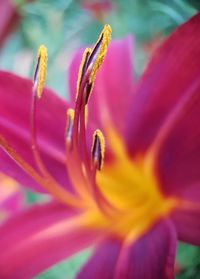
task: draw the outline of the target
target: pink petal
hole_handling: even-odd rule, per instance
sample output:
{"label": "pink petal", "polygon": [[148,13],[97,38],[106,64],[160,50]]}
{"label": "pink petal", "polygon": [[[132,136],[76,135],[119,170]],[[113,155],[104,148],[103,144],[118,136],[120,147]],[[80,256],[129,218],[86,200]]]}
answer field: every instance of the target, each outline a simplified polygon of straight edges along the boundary
{"label": "pink petal", "polygon": [[[127,107],[133,94],[133,82],[132,59],[133,41],[131,35],[121,40],[112,40],[108,48],[108,51],[106,55],[105,60],[98,73],[96,78],[94,88],[89,101],[89,125],[92,121],[92,129],[102,128],[103,129],[107,127],[108,121],[106,120],[112,121],[113,123],[120,132],[124,131],[125,123],[125,118],[127,111]],[[82,50],[75,54],[70,67],[70,90],[73,101],[75,97],[76,84],[78,71],[83,51]]]}
{"label": "pink petal", "polygon": [[114,272],[117,259],[121,248],[121,244],[118,240],[114,239],[108,239],[105,241],[99,246],[86,264],[81,270],[77,276],[76,279],[108,279],[115,278],[114,276]]}
{"label": "pink petal", "polygon": [[163,221],[158,224],[144,236],[135,243],[128,245],[122,243],[116,239],[109,239],[99,246],[94,253],[94,254],[86,265],[82,269],[76,279],[102,279],[100,278],[108,279],[112,278],[119,279],[168,279],[174,278],[174,264],[176,249],[176,235],[174,227],[169,221]]}
{"label": "pink petal", "polygon": [[0,7],[1,5],[0,14],[0,47],[10,32],[13,28],[19,21],[19,16],[17,13],[16,8],[12,2],[11,0],[0,0]]}
{"label": "pink petal", "polygon": [[96,14],[97,13],[102,12],[109,11],[113,9],[113,2],[112,4],[111,0],[100,0],[92,1],[84,0],[80,2],[81,6],[91,12]]}
{"label": "pink petal", "polygon": [[2,253],[0,253],[0,278],[4,278],[27,279],[32,277],[50,266],[63,259],[70,256],[78,251],[87,247],[99,238],[99,233],[94,230],[90,231],[82,226],[79,222],[78,215],[70,209],[54,202],[50,204],[35,206],[13,218],[0,227],[0,245]]}
{"label": "pink petal", "polygon": [[[0,71],[0,99],[1,103],[0,110],[0,125],[1,135],[3,135],[20,156],[32,166],[36,168],[34,159],[32,155],[30,140],[30,113],[32,89],[32,82],[28,80],[6,72]],[[52,174],[57,178],[59,182],[66,186],[69,182],[65,174],[65,158],[64,137],[66,121],[66,109],[68,108],[68,104],[57,96],[51,91],[45,88],[43,96],[38,102],[37,121],[37,136],[42,156],[47,167]],[[0,170],[10,176],[16,179],[25,185],[32,186],[36,186],[36,183],[29,177],[2,151],[0,151]]]}
{"label": "pink petal", "polygon": [[174,118],[172,123],[160,145],[158,153],[157,166],[156,166],[159,179],[164,193],[168,195],[175,195],[187,200],[193,201],[198,200],[199,202],[200,194],[200,173],[199,169],[200,163],[200,128],[198,120],[200,116],[200,78],[199,76],[198,86],[195,86],[194,90],[188,90],[188,101],[183,106],[180,112],[176,114],[176,118]]}
{"label": "pink petal", "polygon": [[115,276],[112,278],[119,279],[170,279],[174,278],[174,264],[176,249],[176,234],[173,226],[170,222],[163,221],[158,224],[149,232],[139,240],[137,242],[123,248],[122,249],[118,259]]}
{"label": "pink petal", "polygon": [[19,211],[24,207],[25,203],[23,194],[21,189],[19,185],[12,179],[2,174],[0,174],[0,223],[4,220],[10,215],[14,214]]}
{"label": "pink petal", "polygon": [[172,215],[172,219],[176,227],[177,232],[178,236],[178,239],[191,244],[196,245],[200,245],[200,208],[197,210],[193,209],[187,210],[178,210],[174,211]]}
{"label": "pink petal", "polygon": [[129,116],[127,124],[127,140],[131,154],[140,153],[146,151],[153,142],[167,118],[175,107],[182,99],[190,87],[196,83],[200,86],[199,70],[200,66],[200,59],[196,58],[200,57],[200,38],[199,34],[200,26],[200,14],[198,14],[177,29],[161,46],[154,54],[152,61],[148,65],[147,69],[141,79],[137,92],[130,105]]}

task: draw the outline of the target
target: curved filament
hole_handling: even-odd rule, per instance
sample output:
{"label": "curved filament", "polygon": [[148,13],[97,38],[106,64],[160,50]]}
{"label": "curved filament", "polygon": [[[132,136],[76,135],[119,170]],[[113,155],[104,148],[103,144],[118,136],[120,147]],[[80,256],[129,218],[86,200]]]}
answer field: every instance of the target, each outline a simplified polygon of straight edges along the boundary
{"label": "curved filament", "polygon": [[46,190],[50,193],[56,198],[60,200],[62,202],[70,206],[77,207],[82,207],[81,203],[73,196],[61,187],[57,185],[53,185],[45,178],[44,178],[37,173],[33,167],[32,167],[18,155],[16,151],[8,144],[5,138],[1,135],[0,136],[0,144],[2,147],[15,162],[31,177]]}

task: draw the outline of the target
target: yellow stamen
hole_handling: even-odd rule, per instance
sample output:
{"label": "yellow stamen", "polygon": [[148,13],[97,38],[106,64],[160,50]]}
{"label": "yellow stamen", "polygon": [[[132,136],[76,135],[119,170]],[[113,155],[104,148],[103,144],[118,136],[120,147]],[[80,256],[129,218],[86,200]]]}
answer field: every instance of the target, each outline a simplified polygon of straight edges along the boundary
{"label": "yellow stamen", "polygon": [[90,55],[92,50],[90,48],[86,48],[83,54],[80,66],[79,67],[78,77],[77,82],[76,94],[76,98],[77,98],[80,87],[81,81],[82,81],[83,73],[85,69],[86,63],[88,59],[89,55]]}
{"label": "yellow stamen", "polygon": [[42,95],[43,90],[46,79],[47,67],[47,59],[48,55],[47,52],[47,48],[43,45],[41,45],[38,49],[38,59],[36,68],[35,72],[34,83],[35,88],[36,86],[36,92],[39,99]]}
{"label": "yellow stamen", "polygon": [[105,145],[105,141],[104,137],[102,133],[98,128],[94,133],[93,136],[92,154],[92,157],[94,165],[98,168],[97,169],[101,170],[103,166],[104,161]]}
{"label": "yellow stamen", "polygon": [[[107,51],[109,42],[110,42],[112,29],[111,29],[110,25],[106,24],[103,29],[96,44],[96,45],[100,42],[101,42],[99,51],[98,52],[97,56],[94,62],[90,76],[90,83],[93,84],[96,76],[97,70],[99,69],[103,62]],[[95,48],[94,46],[93,50]]]}
{"label": "yellow stamen", "polygon": [[112,31],[110,26],[109,25],[105,25],[93,49],[89,48],[86,48],[83,54],[81,63],[79,69],[77,82],[76,95],[76,99],[77,99],[80,89],[80,87],[84,77],[86,77],[86,79],[84,82],[84,86],[85,94],[84,96],[85,100],[85,104],[87,104],[89,98],[94,85],[94,81],[98,70],[102,64],[104,60],[108,47],[111,37],[111,33]]}

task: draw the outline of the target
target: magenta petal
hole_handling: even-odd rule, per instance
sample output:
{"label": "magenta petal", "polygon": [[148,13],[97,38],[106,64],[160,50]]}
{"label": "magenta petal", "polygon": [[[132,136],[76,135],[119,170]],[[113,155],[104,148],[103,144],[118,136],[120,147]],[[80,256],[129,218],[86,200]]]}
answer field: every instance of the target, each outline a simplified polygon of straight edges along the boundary
{"label": "magenta petal", "polygon": [[163,192],[169,195],[175,195],[184,199],[194,201],[199,201],[200,195],[200,172],[199,168],[200,164],[200,128],[198,120],[200,116],[200,77],[197,89],[193,91],[188,91],[188,96],[192,96],[183,107],[182,111],[176,117],[173,124],[165,138],[162,142],[158,152],[158,156],[156,164],[157,171],[162,187]]}
{"label": "magenta petal", "polygon": [[122,246],[122,243],[114,239],[110,239],[104,242],[100,247],[95,250],[94,254],[86,265],[82,269],[76,279],[91,279],[93,278],[102,279],[100,278],[109,279],[113,278],[118,279],[170,279],[174,278],[174,264],[176,249],[176,234],[174,226],[168,221],[162,221],[144,236],[135,243],[128,246]]}
{"label": "magenta petal", "polygon": [[95,230],[90,231],[79,224],[79,223],[76,219],[77,216],[72,210],[57,203],[51,203],[51,204],[35,206],[27,211],[16,216],[0,227],[0,245],[1,249],[0,258],[0,278],[4,278],[27,279],[32,277],[57,262],[94,243],[97,239],[99,235]]}
{"label": "magenta petal", "polygon": [[[32,154],[30,142],[30,113],[32,89],[32,82],[28,80],[6,72],[0,71],[0,100],[1,104],[0,109],[0,133],[6,138],[9,143],[23,159],[36,169],[35,163]],[[58,97],[51,91],[49,89],[45,89],[42,98],[38,101],[37,120],[37,136],[42,156],[47,167],[58,180],[65,185],[69,184],[67,177],[65,175],[65,160],[64,137],[66,121],[66,110],[68,105],[65,101]],[[0,151],[0,170],[10,176],[22,183],[29,186],[34,186],[37,184],[29,177],[2,151]]]}
{"label": "magenta petal", "polygon": [[174,264],[176,249],[176,235],[175,230],[172,224],[166,221],[163,221],[158,224],[155,227],[139,240],[131,245],[122,247],[121,253],[118,259],[118,262],[114,279],[170,279],[174,278]]}
{"label": "magenta petal", "polygon": [[86,264],[81,270],[77,276],[76,279],[109,279],[114,278],[114,272],[117,259],[121,248],[121,244],[118,240],[112,239],[108,239],[105,241],[99,246]]}
{"label": "magenta petal", "polygon": [[16,8],[12,2],[11,0],[0,0],[1,9],[0,10],[0,48],[8,35],[15,25],[17,25],[19,21],[19,16],[17,13]]}
{"label": "magenta petal", "polygon": [[[89,103],[89,122],[93,121],[93,129],[99,128],[103,129],[108,122],[106,121],[110,119],[120,132],[124,131],[125,121],[125,116],[127,112],[127,107],[133,94],[133,81],[132,60],[133,40],[131,36],[129,36],[123,39],[111,41],[103,64],[97,75],[93,91]],[[70,67],[70,90],[73,101],[75,95],[77,76],[82,54],[83,51],[79,51],[75,56]]]}
{"label": "magenta petal", "polygon": [[[161,46],[155,53],[146,71],[142,77],[135,96],[130,106],[130,111],[127,126],[127,140],[131,154],[135,154],[141,152],[145,152],[152,143],[158,134],[160,129],[169,115],[176,105],[180,102],[191,86],[195,84],[200,87],[200,80],[199,76],[200,60],[196,58],[200,56],[200,38],[199,34],[200,26],[200,14],[198,14],[177,29]],[[181,142],[178,140],[177,145]]]}
{"label": "magenta petal", "polygon": [[24,196],[21,188],[15,181],[8,177],[1,174],[0,175],[0,223],[11,215],[23,209],[25,205]]}
{"label": "magenta petal", "polygon": [[195,245],[200,245],[200,209],[196,210],[189,209],[191,210],[178,210],[174,211],[172,215],[172,219],[176,227],[177,232],[179,240]]}

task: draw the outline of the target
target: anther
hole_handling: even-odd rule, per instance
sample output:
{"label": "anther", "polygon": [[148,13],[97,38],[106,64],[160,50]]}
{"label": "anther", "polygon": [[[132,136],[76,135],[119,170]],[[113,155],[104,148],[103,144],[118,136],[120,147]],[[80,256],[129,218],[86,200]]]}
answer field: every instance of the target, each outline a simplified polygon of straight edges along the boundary
{"label": "anther", "polygon": [[72,147],[72,143],[73,129],[74,114],[74,110],[70,108],[70,109],[67,110],[67,118],[66,133],[66,138],[65,136],[67,147],[70,148]]}
{"label": "anther", "polygon": [[111,37],[112,30],[110,26],[111,25],[106,24],[103,29],[96,44],[93,49],[88,62],[88,65],[92,64],[92,68],[90,76],[90,83],[93,84],[96,76],[97,70],[99,69],[103,62],[106,54]]}
{"label": "anther", "polygon": [[83,79],[83,77],[86,71],[88,63],[88,60],[92,50],[90,48],[86,48],[83,54],[81,62],[79,69],[77,83],[77,89],[76,93],[77,91],[76,98],[77,98],[81,83]]}
{"label": "anther", "polygon": [[97,42],[93,48],[87,62],[87,69],[86,73],[89,77],[88,81],[85,87],[85,103],[87,104],[88,101],[92,91],[94,85],[94,81],[98,70],[102,64],[106,55],[109,43],[110,42],[112,29],[111,29],[110,25],[105,25],[101,33]]}
{"label": "anther", "polygon": [[36,66],[34,76],[34,82],[33,89],[36,94],[39,99],[42,95],[43,90],[46,79],[47,65],[47,48],[43,45],[41,45],[38,49],[38,57]]}
{"label": "anther", "polygon": [[103,166],[104,159],[105,147],[105,142],[104,137],[101,131],[100,130],[96,130],[93,135],[92,155],[92,163],[95,169],[101,170]]}
{"label": "anther", "polygon": [[77,93],[76,97],[78,96],[82,81],[84,80],[84,93],[83,98],[85,106],[87,104],[92,91],[94,85],[94,81],[98,70],[102,64],[104,60],[108,47],[111,37],[111,33],[112,31],[110,25],[105,25],[102,32],[101,33],[97,42],[91,51],[90,47],[86,49],[83,55],[81,64],[79,70],[78,78],[77,83]]}

